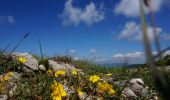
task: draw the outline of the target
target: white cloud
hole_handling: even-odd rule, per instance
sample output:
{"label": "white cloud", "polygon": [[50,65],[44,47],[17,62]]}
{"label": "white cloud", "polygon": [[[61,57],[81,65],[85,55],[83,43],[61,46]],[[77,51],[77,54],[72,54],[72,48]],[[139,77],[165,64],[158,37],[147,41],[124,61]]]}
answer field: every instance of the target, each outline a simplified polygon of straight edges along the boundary
{"label": "white cloud", "polygon": [[96,53],[96,49],[92,48],[92,50],[91,48],[89,52],[92,53]]}
{"label": "white cloud", "polygon": [[77,57],[73,57],[73,60],[81,60],[81,58]]}
{"label": "white cloud", "polygon": [[77,50],[71,49],[70,48],[69,53],[73,54],[77,52],[75,51]]}
{"label": "white cloud", "polygon": [[65,2],[65,7],[63,12],[60,16],[63,20],[63,24],[65,25],[72,24],[77,25],[82,22],[88,25],[92,25],[91,24],[99,22],[105,18],[105,14],[102,9],[102,5],[100,8],[101,9],[97,9],[94,3],[92,1],[90,4],[86,5],[87,6],[83,9],[78,7],[74,7],[72,4],[73,0],[67,0],[66,4]]}
{"label": "white cloud", "polygon": [[124,54],[118,53],[119,54],[115,54],[113,57],[113,59],[115,59],[120,58],[118,59],[123,58],[125,57]]}
{"label": "white cloud", "polygon": [[14,18],[14,16],[9,16],[11,15],[7,16],[0,16],[0,24],[7,23],[11,24],[15,24],[16,22]]}
{"label": "white cloud", "polygon": [[112,57],[113,62],[125,63],[123,62],[126,60],[128,60],[128,63],[134,64],[137,63],[144,63],[145,61],[145,57],[143,52],[129,52],[131,53],[127,53],[123,54],[123,53],[114,54]]}
{"label": "white cloud", "polygon": [[128,53],[124,54],[120,53],[113,55],[112,59],[113,58],[114,59],[118,59],[131,58],[139,58],[144,56],[144,53],[140,52],[131,52],[133,53]]}
{"label": "white cloud", "polygon": [[11,24],[17,23],[16,22],[14,18],[14,16],[7,16],[7,21]]}
{"label": "white cloud", "polygon": [[[127,22],[124,27],[121,31],[119,35],[118,36],[119,39],[123,39],[132,40],[142,41],[143,39],[143,32],[141,30],[141,25],[134,22]],[[149,26],[148,29],[148,35],[151,41],[154,39],[153,30],[153,28]],[[162,31],[162,29],[157,27],[156,30],[157,30],[157,34],[160,35]]]}
{"label": "white cloud", "polygon": [[127,60],[129,64],[135,64],[140,63],[144,63],[145,61],[144,53],[142,52],[132,52],[128,53],[124,53],[126,54],[121,53],[115,54],[112,56],[112,61],[115,62],[119,63],[123,63]]}
{"label": "white cloud", "polygon": [[170,34],[166,33],[160,35],[160,39],[166,40],[170,40]]}
{"label": "white cloud", "polygon": [[141,52],[135,52],[131,53],[127,53],[125,56],[128,58],[139,58],[143,56],[144,54]]}
{"label": "white cloud", "polygon": [[[115,13],[117,14],[121,14],[132,17],[139,16],[140,14],[140,0],[122,0],[117,4],[116,5],[116,6],[114,10]],[[153,10],[155,12],[159,11],[163,3],[163,0],[150,0],[151,2],[150,3]],[[145,9],[146,13],[148,13],[148,9],[146,7]]]}
{"label": "white cloud", "polygon": [[[112,61],[115,62],[124,63],[125,60],[128,60],[128,63],[133,64],[141,63],[145,63],[146,61],[146,57],[145,52],[140,52],[136,51],[136,52],[121,53],[114,54],[112,57]],[[166,55],[170,55],[170,50],[166,51],[163,55],[164,58]],[[152,51],[153,56],[157,55],[157,52],[156,51]]]}
{"label": "white cloud", "polygon": [[123,38],[127,39],[131,39],[133,35],[134,37],[138,34],[135,33],[138,33],[140,29],[140,25],[138,25],[134,22],[127,22],[124,27],[122,31],[120,33],[118,37],[121,39]]}

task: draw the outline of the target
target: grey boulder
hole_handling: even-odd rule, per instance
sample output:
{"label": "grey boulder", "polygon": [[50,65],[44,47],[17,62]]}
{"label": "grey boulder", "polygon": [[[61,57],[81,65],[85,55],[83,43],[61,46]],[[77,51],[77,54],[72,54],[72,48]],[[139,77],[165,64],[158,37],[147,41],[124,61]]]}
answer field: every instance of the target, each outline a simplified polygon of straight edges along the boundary
{"label": "grey boulder", "polygon": [[0,98],[0,100],[8,100],[8,96],[4,94],[2,95],[1,93]]}
{"label": "grey boulder", "polygon": [[48,60],[49,68],[50,69],[55,72],[55,71],[59,70],[63,70],[70,71],[75,69],[75,67],[71,65],[67,64],[62,63],[64,64],[60,64],[52,60]]}
{"label": "grey boulder", "polygon": [[43,71],[46,71],[46,67],[45,69],[44,65],[39,65],[39,69]]}
{"label": "grey boulder", "polygon": [[[11,97],[14,95],[17,88],[17,86],[16,81],[20,79],[21,75],[19,73],[15,72],[10,72],[10,74],[5,84],[4,85],[5,89],[1,92],[4,94],[8,94],[10,98]],[[0,79],[1,78],[5,76],[9,74],[8,73],[4,73],[6,74],[0,75]],[[1,97],[0,99],[1,100]],[[5,100],[5,99],[4,98],[4,100]]]}
{"label": "grey boulder", "polygon": [[134,78],[130,80],[129,83],[134,84],[138,83],[139,84],[144,85],[144,83],[142,79],[138,78]]}
{"label": "grey boulder", "polygon": [[13,58],[14,58],[18,60],[19,57],[22,57],[26,59],[26,62],[22,63],[24,64],[26,68],[23,68],[25,72],[26,71],[30,72],[32,70],[38,70],[38,61],[31,55],[27,53],[14,53],[12,54]]}
{"label": "grey boulder", "polygon": [[129,88],[125,88],[122,93],[123,93],[123,95],[127,98],[137,98],[137,95]]}

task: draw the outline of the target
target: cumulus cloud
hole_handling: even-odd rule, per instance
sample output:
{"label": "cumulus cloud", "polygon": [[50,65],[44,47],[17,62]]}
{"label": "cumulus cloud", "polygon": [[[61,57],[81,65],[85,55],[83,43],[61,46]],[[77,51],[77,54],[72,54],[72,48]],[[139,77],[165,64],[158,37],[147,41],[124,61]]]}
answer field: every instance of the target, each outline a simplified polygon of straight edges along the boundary
{"label": "cumulus cloud", "polygon": [[134,22],[127,22],[124,27],[123,30],[122,29],[118,37],[121,39],[129,39],[133,37],[131,36],[135,37],[138,35],[135,33],[138,33],[139,35],[140,25],[138,25]]}
{"label": "cumulus cloud", "polygon": [[0,16],[0,24],[7,23],[11,24],[15,24],[16,22],[15,18],[13,17],[15,16],[9,16],[11,15],[7,16]]}
{"label": "cumulus cloud", "polygon": [[[142,41],[143,39],[143,32],[141,30],[141,25],[134,22],[127,22],[124,27],[121,31],[119,35],[118,36],[119,39],[123,39],[132,40]],[[148,35],[151,41],[154,39],[153,28],[154,27],[148,27]],[[155,29],[157,30],[157,34],[160,35],[162,31],[162,29],[158,27]]]}
{"label": "cumulus cloud", "polygon": [[14,18],[14,16],[7,16],[7,21],[11,24],[17,23],[16,22]]}
{"label": "cumulus cloud", "polygon": [[131,64],[140,63],[144,63],[145,61],[145,57],[143,52],[131,52],[129,53],[124,53],[126,54],[120,53],[114,54],[112,57],[113,62],[119,62],[120,63],[121,62],[122,63],[126,60],[128,60],[128,63],[133,63]]}
{"label": "cumulus cloud", "polygon": [[82,59],[78,57],[73,57],[73,60],[77,60],[75,61],[80,60]]}
{"label": "cumulus cloud", "polygon": [[92,1],[90,4],[86,5],[87,6],[83,9],[78,7],[74,7],[73,4],[72,6],[73,0],[67,0],[66,4],[65,2],[65,7],[63,12],[60,16],[63,20],[63,24],[66,25],[72,24],[77,25],[82,22],[88,25],[90,25],[94,23],[100,22],[101,21],[105,18],[105,14],[103,10],[102,9],[102,5],[98,10],[96,7],[94,3]]}
{"label": "cumulus cloud", "polygon": [[[130,64],[139,64],[146,63],[146,57],[145,52],[139,51],[135,51],[133,52],[122,53],[118,53],[114,54],[110,59],[110,57],[98,56],[91,60],[91,59],[88,61],[92,61],[97,64],[105,64],[107,63],[109,64],[116,63],[114,64],[119,63],[124,63],[127,59],[129,65]],[[166,55],[170,55],[170,50],[166,51],[163,55],[164,58]],[[79,57],[73,57],[74,60],[83,60],[83,58]],[[155,55],[159,54],[155,51],[152,51],[153,56],[154,55]]]}
{"label": "cumulus cloud", "polygon": [[144,56],[144,53],[140,52],[131,52],[133,53],[128,53],[124,54],[120,53],[113,55],[112,59],[113,58],[114,59],[118,59],[131,58],[139,58]]}
{"label": "cumulus cloud", "polygon": [[[140,0],[121,0],[117,5],[116,3],[116,7],[114,9],[114,13],[119,14],[121,14],[132,17],[135,17],[140,15]],[[149,0],[152,2],[150,3],[153,10],[155,12],[159,11],[163,3],[163,0]],[[148,9],[146,8],[145,7],[145,12],[148,13]]]}
{"label": "cumulus cloud", "polygon": [[77,52],[75,51],[77,50],[71,49],[70,48],[69,53],[73,54]]}
{"label": "cumulus cloud", "polygon": [[96,49],[92,48],[92,50],[91,48],[89,52],[92,53],[96,53]]}
{"label": "cumulus cloud", "polygon": [[124,54],[119,53],[112,56],[114,57],[111,58],[115,59],[119,58],[120,59],[125,57]]}
{"label": "cumulus cloud", "polygon": [[[144,52],[141,52],[137,51],[135,52],[121,53],[114,54],[112,57],[112,61],[115,62],[119,62],[120,63],[121,62],[122,63],[126,60],[128,60],[128,63],[132,64],[145,63],[146,63],[146,56]],[[166,55],[170,55],[170,50],[166,51],[163,55],[164,58]],[[155,55],[159,54],[155,51],[152,51],[153,56],[154,55]]]}
{"label": "cumulus cloud", "polygon": [[166,40],[170,40],[170,34],[166,33],[160,35],[160,39]]}

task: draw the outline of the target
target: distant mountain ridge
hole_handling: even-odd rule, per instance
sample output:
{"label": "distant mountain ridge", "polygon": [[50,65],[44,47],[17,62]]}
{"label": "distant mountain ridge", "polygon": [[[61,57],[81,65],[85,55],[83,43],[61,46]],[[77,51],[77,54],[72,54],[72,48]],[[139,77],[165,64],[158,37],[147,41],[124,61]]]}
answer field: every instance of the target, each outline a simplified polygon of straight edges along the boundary
{"label": "distant mountain ridge", "polygon": [[142,66],[144,64],[128,64],[125,66],[125,64],[123,63],[107,63],[103,64],[97,64],[97,65],[105,67],[130,67],[131,68]]}

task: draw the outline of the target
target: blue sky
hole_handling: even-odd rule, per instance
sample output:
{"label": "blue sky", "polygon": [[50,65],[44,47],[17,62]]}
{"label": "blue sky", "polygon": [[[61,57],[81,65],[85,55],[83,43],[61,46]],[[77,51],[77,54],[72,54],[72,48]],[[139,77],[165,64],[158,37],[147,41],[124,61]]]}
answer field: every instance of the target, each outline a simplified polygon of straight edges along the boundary
{"label": "blue sky", "polygon": [[[26,32],[31,33],[30,37],[25,40],[16,51],[19,52],[28,52],[32,51],[36,54],[40,54],[39,49],[38,42],[39,38],[42,42],[43,52],[48,55],[58,54],[62,55],[66,54],[66,51],[70,53],[76,59],[88,58],[89,59],[96,57],[96,62],[109,62],[118,63],[123,61],[125,56],[129,59],[129,63],[141,63],[144,61],[144,57],[141,30],[140,32],[139,6],[139,0],[0,0],[0,48],[4,48],[10,43],[10,49],[23,37]],[[151,5],[153,9],[155,16],[157,28],[156,28],[160,38],[161,48],[163,49],[169,46],[170,36],[170,19],[170,13],[168,13],[170,10],[170,4],[169,0],[151,0]],[[148,21],[148,31],[151,35],[153,29],[150,25],[148,13],[148,9],[146,7],[146,14]],[[152,43],[152,49],[154,53],[155,49]],[[150,35],[151,42],[154,36]]]}

